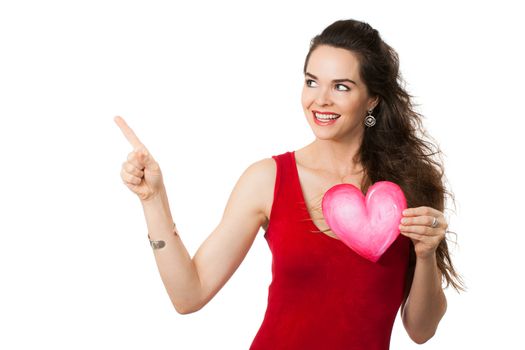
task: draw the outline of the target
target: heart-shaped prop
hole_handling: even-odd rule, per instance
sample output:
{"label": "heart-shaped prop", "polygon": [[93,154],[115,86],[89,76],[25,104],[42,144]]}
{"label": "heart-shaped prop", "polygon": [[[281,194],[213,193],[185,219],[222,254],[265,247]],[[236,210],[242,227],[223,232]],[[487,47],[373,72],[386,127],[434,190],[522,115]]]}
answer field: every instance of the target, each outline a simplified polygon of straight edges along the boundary
{"label": "heart-shaped prop", "polygon": [[324,194],[322,202],[322,211],[327,224],[340,240],[361,256],[373,262],[377,262],[381,256],[390,246],[400,234],[399,226],[403,210],[407,208],[406,198],[402,190],[397,184],[387,181],[379,181],[369,187],[366,196],[355,186],[350,184],[338,184],[332,187]]}

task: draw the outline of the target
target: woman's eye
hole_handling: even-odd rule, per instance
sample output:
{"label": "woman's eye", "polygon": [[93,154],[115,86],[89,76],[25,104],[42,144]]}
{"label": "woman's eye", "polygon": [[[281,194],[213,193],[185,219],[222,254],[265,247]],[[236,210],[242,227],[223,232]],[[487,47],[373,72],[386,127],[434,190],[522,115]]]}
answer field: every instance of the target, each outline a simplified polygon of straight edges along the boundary
{"label": "woman's eye", "polygon": [[[345,88],[341,90],[339,88],[339,91],[350,91],[350,88],[343,84],[336,84],[336,88],[337,87],[341,86]],[[310,82],[314,82],[315,81],[311,79],[307,79],[306,81],[306,85],[310,87]]]}
{"label": "woman's eye", "polygon": [[313,80],[309,79],[306,80],[306,84],[308,87],[309,85],[310,87],[309,82],[313,82]]}

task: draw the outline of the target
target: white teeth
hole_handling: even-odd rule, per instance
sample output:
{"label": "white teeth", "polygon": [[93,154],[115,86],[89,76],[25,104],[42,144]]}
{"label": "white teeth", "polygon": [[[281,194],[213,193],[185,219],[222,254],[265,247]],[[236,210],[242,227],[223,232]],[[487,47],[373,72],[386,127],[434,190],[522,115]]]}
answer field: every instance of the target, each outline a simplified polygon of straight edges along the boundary
{"label": "white teeth", "polygon": [[318,114],[314,112],[315,117],[318,119],[327,120],[331,120],[336,119],[340,116],[339,115],[331,114]]}

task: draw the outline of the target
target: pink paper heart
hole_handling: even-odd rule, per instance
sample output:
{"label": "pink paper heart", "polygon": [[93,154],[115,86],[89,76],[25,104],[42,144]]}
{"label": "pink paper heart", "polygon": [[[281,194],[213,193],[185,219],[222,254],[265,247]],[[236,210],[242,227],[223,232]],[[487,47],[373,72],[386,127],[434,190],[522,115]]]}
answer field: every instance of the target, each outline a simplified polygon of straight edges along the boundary
{"label": "pink paper heart", "polygon": [[407,208],[406,198],[402,190],[397,184],[387,181],[379,181],[369,187],[366,196],[355,186],[350,184],[338,184],[332,187],[324,194],[322,202],[322,210],[326,223],[338,238],[358,254],[373,262],[377,262],[381,256],[390,246],[400,234],[399,226],[403,210]]}

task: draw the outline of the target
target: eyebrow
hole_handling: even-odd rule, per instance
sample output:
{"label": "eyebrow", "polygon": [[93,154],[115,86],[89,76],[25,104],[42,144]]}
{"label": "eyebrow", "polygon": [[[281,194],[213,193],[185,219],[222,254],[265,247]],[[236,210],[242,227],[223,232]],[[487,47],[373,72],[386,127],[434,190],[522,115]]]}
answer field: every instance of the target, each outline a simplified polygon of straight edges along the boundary
{"label": "eyebrow", "polygon": [[[354,81],[346,78],[344,79],[336,79],[332,80],[332,82],[336,83],[343,82],[347,82],[345,81],[352,83],[357,86],[358,84]],[[305,75],[312,77],[314,79],[318,80],[318,78],[314,75],[308,72],[306,72]]]}

